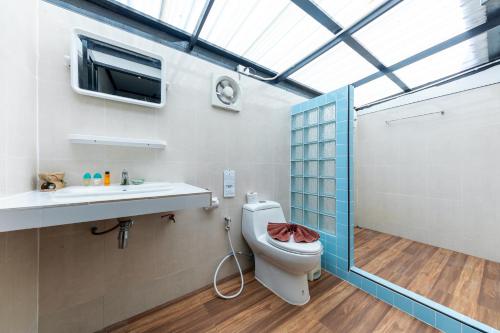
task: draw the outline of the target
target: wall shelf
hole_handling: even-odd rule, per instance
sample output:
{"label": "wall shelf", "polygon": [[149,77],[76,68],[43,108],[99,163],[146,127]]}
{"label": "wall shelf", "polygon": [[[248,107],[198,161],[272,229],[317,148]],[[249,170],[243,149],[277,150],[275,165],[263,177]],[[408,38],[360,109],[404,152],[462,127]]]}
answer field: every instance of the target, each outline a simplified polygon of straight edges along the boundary
{"label": "wall shelf", "polygon": [[92,135],[72,134],[68,136],[71,143],[80,144],[103,145],[114,146],[137,147],[141,148],[160,149],[165,149],[166,145],[166,142],[162,140],[148,139],[142,139],[130,138],[118,137],[100,136]]}

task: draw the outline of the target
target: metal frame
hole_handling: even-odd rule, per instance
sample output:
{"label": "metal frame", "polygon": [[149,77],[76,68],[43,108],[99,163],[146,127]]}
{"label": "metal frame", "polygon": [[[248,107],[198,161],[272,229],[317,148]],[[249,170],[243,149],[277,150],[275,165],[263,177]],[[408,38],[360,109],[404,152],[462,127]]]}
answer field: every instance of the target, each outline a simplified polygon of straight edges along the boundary
{"label": "metal frame", "polygon": [[199,18],[192,36],[191,37],[189,43],[187,47],[187,52],[191,52],[197,42],[206,20],[214,3],[214,0],[207,0],[207,1],[200,17]]}
{"label": "metal frame", "polygon": [[388,0],[364,17],[348,28],[343,30],[339,33],[331,40],[311,53],[307,56],[280,74],[275,81],[280,82],[303,67],[311,62],[337,45],[347,40],[352,39],[351,35],[358,31],[404,0]]}
{"label": "metal frame", "polygon": [[[406,92],[410,90],[408,86],[391,71],[390,72],[384,64],[380,61],[370,52],[357,41],[349,33],[345,35],[344,42],[367,61],[379,70],[379,72],[385,75],[403,90]],[[315,4],[309,0],[290,0],[318,22],[333,33],[336,34],[342,30],[341,26],[337,23],[325,12]],[[311,57],[311,61],[320,56],[320,54]],[[394,1],[394,5],[398,4],[401,1]],[[284,73],[279,76],[282,78],[286,77]],[[369,23],[365,22],[359,29]],[[292,74],[290,71],[288,75]],[[386,4],[390,2],[389,0]]]}
{"label": "metal frame", "polygon": [[[469,30],[454,36],[444,41],[418,53],[400,61],[397,63],[392,65],[387,68],[389,71],[393,72],[412,64],[437,53],[471,38],[472,38],[490,30],[500,25],[500,14],[490,20]],[[381,77],[384,73],[377,72],[357,81],[353,83],[353,87],[357,87]],[[490,59],[491,61],[496,59]]]}
{"label": "metal frame", "polygon": [[155,18],[113,0],[44,0],[49,2],[132,32],[187,53],[191,54],[235,71],[236,66],[240,65],[254,69],[256,75],[266,79],[275,78],[266,82],[308,97],[320,96],[321,92],[293,80],[288,77],[343,41],[367,61],[377,68],[377,72],[355,82],[351,85],[358,87],[385,75],[402,89],[402,93],[412,91],[416,88],[411,89],[393,73],[400,69],[480,34],[494,29],[500,25],[500,12],[495,8],[488,9],[487,22],[455,36],[390,66],[386,66],[351,36],[355,33],[403,1],[404,0],[388,0],[351,26],[344,29],[311,0],[290,0],[296,5],[335,35],[332,39],[281,73],[277,73],[265,67],[211,43],[198,38],[201,32],[215,0],[207,0],[194,32],[190,34]]}

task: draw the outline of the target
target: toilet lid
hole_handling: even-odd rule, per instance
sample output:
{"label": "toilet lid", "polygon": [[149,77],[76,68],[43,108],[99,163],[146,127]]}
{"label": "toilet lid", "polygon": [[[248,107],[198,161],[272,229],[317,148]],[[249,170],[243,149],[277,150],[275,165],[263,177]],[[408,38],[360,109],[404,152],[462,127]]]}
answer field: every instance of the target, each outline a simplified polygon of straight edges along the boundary
{"label": "toilet lid", "polygon": [[311,243],[304,243],[302,242],[298,243],[294,241],[293,234],[288,242],[282,242],[274,239],[267,234],[267,239],[268,243],[282,250],[293,253],[300,254],[316,254],[321,253],[323,248],[321,243],[319,240]]}

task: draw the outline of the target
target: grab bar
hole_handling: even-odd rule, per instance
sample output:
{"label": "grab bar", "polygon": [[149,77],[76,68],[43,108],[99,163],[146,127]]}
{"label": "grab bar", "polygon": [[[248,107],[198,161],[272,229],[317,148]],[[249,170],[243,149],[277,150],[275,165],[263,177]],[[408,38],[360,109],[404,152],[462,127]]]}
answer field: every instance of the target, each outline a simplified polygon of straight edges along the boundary
{"label": "grab bar", "polygon": [[446,112],[442,110],[442,111],[431,112],[418,115],[411,116],[399,118],[394,119],[385,121],[386,125],[388,125],[389,126],[391,122],[395,122],[398,121],[403,120],[420,117],[429,115],[438,114],[444,115],[445,113]]}

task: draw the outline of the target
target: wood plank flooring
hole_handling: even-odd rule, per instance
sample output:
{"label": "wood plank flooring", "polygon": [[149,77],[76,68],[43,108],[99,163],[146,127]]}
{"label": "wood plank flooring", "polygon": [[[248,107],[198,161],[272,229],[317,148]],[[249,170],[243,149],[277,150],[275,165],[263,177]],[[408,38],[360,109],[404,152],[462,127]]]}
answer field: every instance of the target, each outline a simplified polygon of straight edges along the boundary
{"label": "wood plank flooring", "polygon": [[357,227],[355,231],[355,265],[364,270],[426,297],[495,328],[500,330],[500,263],[493,262],[476,257],[429,245],[371,230]]}
{"label": "wood plank flooring", "polygon": [[[140,315],[102,331],[109,333],[126,333],[221,332],[291,332],[334,332],[351,333],[416,332],[420,333],[437,332],[435,329],[392,307],[339,279],[323,271],[322,277],[310,284],[311,300],[307,305],[300,307],[290,305],[280,299],[255,280],[252,273],[246,273],[245,278],[246,284],[243,294],[232,300],[223,300],[215,296],[211,288],[204,290],[175,302]],[[230,292],[239,289],[239,278],[234,278],[222,284],[223,291]]]}

